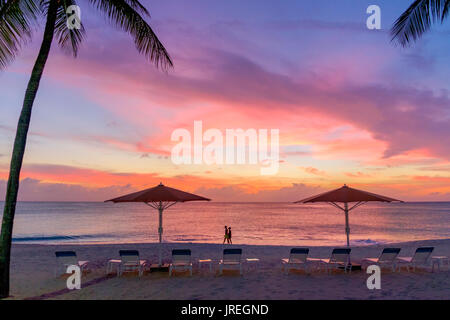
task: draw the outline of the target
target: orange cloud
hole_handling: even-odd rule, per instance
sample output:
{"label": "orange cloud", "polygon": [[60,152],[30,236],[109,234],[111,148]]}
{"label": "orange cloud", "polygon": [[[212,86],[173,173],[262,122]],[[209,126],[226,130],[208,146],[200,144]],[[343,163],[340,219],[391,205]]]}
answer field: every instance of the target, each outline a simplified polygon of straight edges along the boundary
{"label": "orange cloud", "polygon": [[360,172],[352,173],[349,172],[345,173],[346,176],[354,178],[368,178],[373,176],[371,175]]}
{"label": "orange cloud", "polygon": [[316,175],[319,176],[326,176],[326,172],[313,167],[300,167],[301,169],[310,174]]}

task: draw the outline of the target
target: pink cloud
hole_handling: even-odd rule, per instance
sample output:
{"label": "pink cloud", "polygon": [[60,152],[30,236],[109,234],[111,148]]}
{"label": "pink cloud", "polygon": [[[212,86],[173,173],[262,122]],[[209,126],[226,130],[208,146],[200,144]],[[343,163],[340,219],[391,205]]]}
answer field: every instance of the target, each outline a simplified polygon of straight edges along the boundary
{"label": "pink cloud", "polygon": [[[188,126],[196,119],[200,119],[215,127],[235,126],[283,128],[285,136],[295,134],[295,126],[304,119],[315,118],[324,120],[333,119],[339,123],[350,124],[356,128],[371,133],[358,145],[368,145],[375,139],[384,142],[381,156],[390,157],[412,150],[425,149],[436,157],[449,157],[450,126],[444,115],[445,106],[450,104],[447,94],[437,95],[429,90],[410,87],[388,87],[381,84],[356,84],[350,79],[337,85],[323,86],[328,81],[319,77],[296,79],[267,70],[243,56],[217,50],[205,50],[201,58],[182,61],[178,66],[182,71],[175,71],[165,75],[148,68],[131,69],[128,63],[105,64],[98,52],[92,51],[88,59],[78,60],[74,70],[60,59],[49,68],[50,75],[63,80],[69,73],[71,78],[65,78],[73,85],[75,79],[95,70],[97,81],[92,81],[96,91],[90,95],[101,100],[102,104],[130,122],[143,127],[150,121],[160,131],[139,142],[141,149],[148,150],[145,145],[161,144],[155,151],[165,147],[171,132],[174,128]],[[125,97],[119,95],[125,92],[132,97],[128,108],[124,108]],[[359,146],[352,145],[340,150],[344,152]],[[194,76],[184,69],[197,70]],[[151,108],[146,107],[144,101],[151,104]],[[113,82],[105,80],[114,78]],[[164,106],[164,111],[158,106]]]}
{"label": "pink cloud", "polygon": [[268,190],[261,190],[254,193],[250,193],[239,185],[231,186],[227,186],[219,188],[214,188],[202,187],[196,190],[197,193],[203,194],[219,202],[256,202],[260,201],[267,202],[292,202],[311,195],[325,191],[325,188],[315,185],[310,185],[294,183],[289,186],[285,187]]}
{"label": "pink cloud", "polygon": [[[118,195],[125,194],[137,191],[138,190],[130,185],[116,185],[104,187],[89,187],[77,184],[55,183],[43,182],[39,180],[28,178],[26,178],[20,181],[19,201],[103,201],[112,197],[111,195]],[[0,191],[1,199],[3,199],[6,192],[6,180],[0,180]]]}

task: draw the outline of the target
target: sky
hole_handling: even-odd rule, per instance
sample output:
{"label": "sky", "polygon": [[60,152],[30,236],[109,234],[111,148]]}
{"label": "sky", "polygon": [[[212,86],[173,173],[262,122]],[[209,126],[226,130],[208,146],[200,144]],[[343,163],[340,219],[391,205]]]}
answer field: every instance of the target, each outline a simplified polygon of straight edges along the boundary
{"label": "sky", "polygon": [[[81,0],[82,17],[88,35],[76,59],[64,52],[54,42],[35,102],[21,177],[19,201],[101,201],[162,183],[221,201],[294,201],[344,184],[407,201],[450,201],[450,63],[450,22],[438,25],[410,48],[401,48],[390,41],[389,28],[412,1],[343,0],[339,1],[179,0],[143,0],[151,15],[148,21],[172,57],[175,67],[166,72],[157,69],[137,52],[130,36],[110,25],[103,15]],[[170,152],[178,142],[170,140],[174,130],[181,128],[193,133],[194,121],[202,121],[204,131],[215,128],[224,133],[229,129],[279,129],[279,151],[278,172],[273,175],[261,175],[259,164],[174,164]],[[13,63],[0,73],[0,200],[4,197],[15,131],[26,86],[42,37],[41,26]],[[367,30],[367,7],[374,4],[381,8],[381,30]]]}

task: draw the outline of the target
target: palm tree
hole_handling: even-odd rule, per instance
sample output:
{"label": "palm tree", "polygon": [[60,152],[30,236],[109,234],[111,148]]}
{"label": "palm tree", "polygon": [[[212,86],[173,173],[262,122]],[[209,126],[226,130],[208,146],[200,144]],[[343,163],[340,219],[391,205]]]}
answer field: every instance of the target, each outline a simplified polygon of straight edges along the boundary
{"label": "palm tree", "polygon": [[[0,69],[5,68],[14,58],[24,43],[32,36],[32,30],[39,22],[39,17],[44,15],[46,21],[41,46],[28,83],[18,124],[14,143],[6,194],[0,240],[0,299],[9,296],[9,282],[10,256],[14,216],[19,186],[20,172],[23,160],[33,104],[50,50],[52,42],[55,37],[59,45],[76,56],[86,30],[81,25],[79,29],[68,28],[66,23],[68,17],[66,13],[69,6],[76,5],[75,0],[0,0]],[[149,16],[147,9],[137,0],[87,0],[93,7],[103,13],[111,23],[129,34],[133,37],[137,50],[158,67],[166,70],[173,66],[171,59],[166,50],[144,18]]]}
{"label": "palm tree", "polygon": [[425,32],[429,30],[432,24],[438,22],[442,23],[448,15],[450,8],[450,0],[415,0],[411,5],[396,21],[391,29],[392,41],[397,42],[404,47],[419,39]]}

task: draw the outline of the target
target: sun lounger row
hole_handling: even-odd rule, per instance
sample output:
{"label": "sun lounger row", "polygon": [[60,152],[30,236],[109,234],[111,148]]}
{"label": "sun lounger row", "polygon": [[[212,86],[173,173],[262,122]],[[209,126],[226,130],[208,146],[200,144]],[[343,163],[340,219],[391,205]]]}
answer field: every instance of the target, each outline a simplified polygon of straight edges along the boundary
{"label": "sun lounger row", "polygon": [[[119,277],[125,272],[138,272],[139,276],[141,276],[149,264],[148,264],[147,260],[141,260],[137,250],[119,250],[120,260],[116,260],[112,259],[108,261],[106,273],[112,272],[113,264],[117,264],[117,273]],[[191,250],[187,249],[176,249],[172,251],[172,261],[169,266],[169,276],[175,271],[189,271],[192,276],[192,267]],[[76,253],[73,251],[55,251],[56,261],[55,276],[65,272],[68,266],[73,265],[79,265],[82,271],[86,268],[88,261],[78,261]],[[242,275],[242,266],[241,261],[242,249],[225,249],[223,252],[223,259],[219,261],[221,275],[224,269],[237,269]]]}
{"label": "sun lounger row", "polygon": [[[314,265],[329,272],[334,269],[344,270],[344,272],[351,272],[353,266],[350,258],[351,248],[337,248],[333,249],[330,258],[325,259],[313,258],[309,258],[309,248],[292,248],[289,257],[281,260],[283,269],[287,275],[291,269],[301,269],[309,273]],[[400,248],[384,248],[381,253],[377,258],[366,258],[361,261],[362,266],[375,265],[382,267],[388,267],[395,271],[403,266],[409,271],[411,266],[415,272],[417,266],[425,266],[429,261],[434,248],[432,247],[421,247],[417,249],[412,257],[399,257]],[[137,272],[141,277],[149,263],[145,260],[141,260],[137,250],[119,250],[120,260],[109,260],[107,266],[107,273],[112,272],[112,265],[117,263],[117,273],[119,277],[125,272]],[[189,272],[191,276],[193,267],[191,250],[187,249],[176,249],[172,251],[172,261],[169,265],[169,276],[178,271]],[[242,249],[237,248],[235,249],[224,249],[222,258],[219,262],[219,273],[222,274],[224,270],[238,270],[241,275],[243,273],[242,264]],[[59,251],[55,252],[57,260],[57,266],[55,270],[55,276],[64,269],[64,273],[69,265],[77,265],[83,270],[86,268],[88,261],[78,261],[75,251]],[[209,262],[211,267],[212,259],[206,260],[199,260],[199,262]],[[258,261],[260,259],[247,259],[247,262],[251,260]]]}
{"label": "sun lounger row", "polygon": [[351,269],[350,256],[351,249],[348,248],[342,249],[337,248],[332,251],[330,258],[326,259],[309,258],[309,248],[295,248],[291,249],[289,258],[282,259],[282,265],[285,273],[289,273],[290,269],[302,269],[306,272],[309,272],[313,264],[326,267],[327,272],[334,268],[342,268],[346,272]]}
{"label": "sun lounger row", "polygon": [[[325,266],[328,272],[329,271],[334,268],[342,269],[346,272],[352,270],[352,264],[350,258],[351,249],[349,248],[340,249],[340,248],[333,249],[330,259],[316,259],[308,257],[309,252],[309,248],[292,248],[288,259],[282,259],[282,262],[285,272],[288,273],[290,269],[302,269],[308,272],[311,264],[319,264],[319,266]],[[390,267],[395,272],[398,266],[399,271],[402,266],[405,266],[408,271],[411,266],[415,272],[416,266],[426,266],[434,248],[432,247],[421,247],[417,249],[412,257],[398,257],[398,256],[402,248],[384,248],[379,257],[375,258],[364,258],[362,261],[362,265],[367,267],[369,265],[377,265],[381,267]]]}

